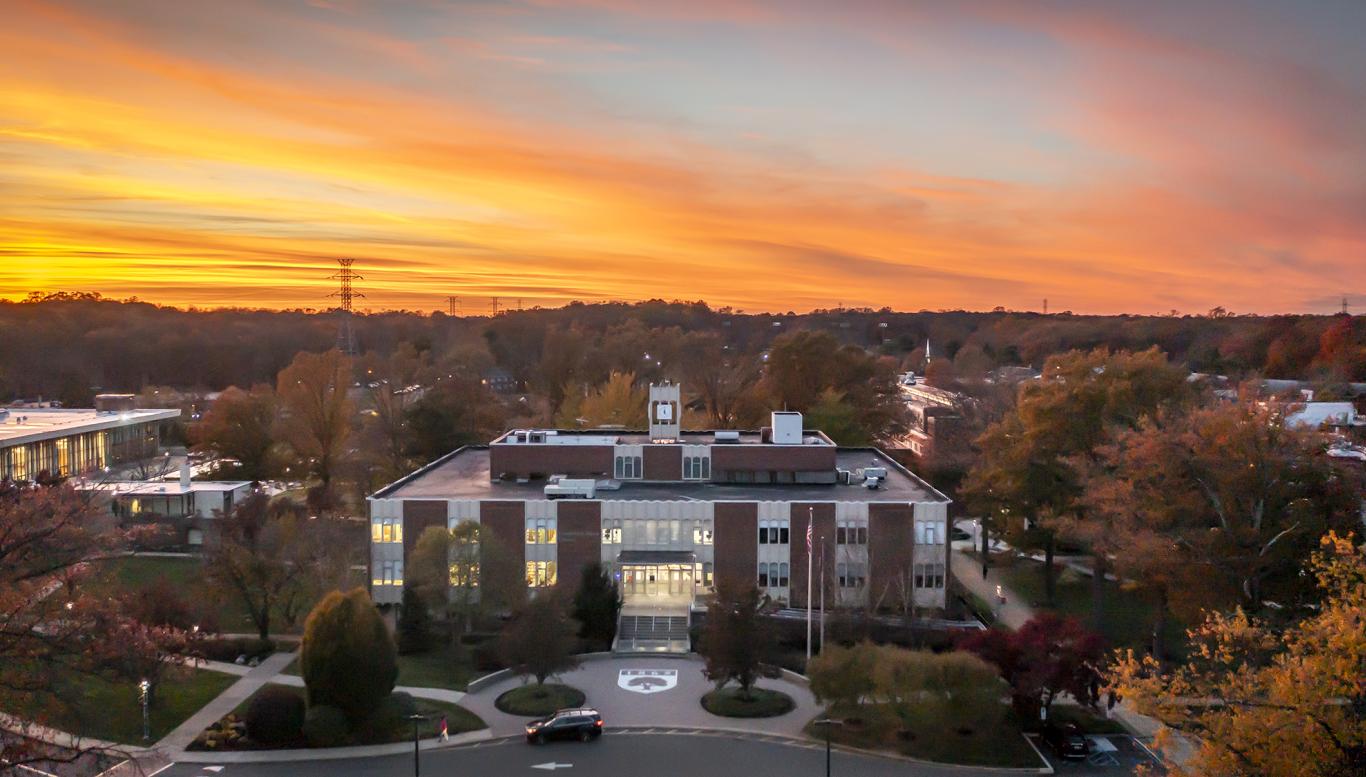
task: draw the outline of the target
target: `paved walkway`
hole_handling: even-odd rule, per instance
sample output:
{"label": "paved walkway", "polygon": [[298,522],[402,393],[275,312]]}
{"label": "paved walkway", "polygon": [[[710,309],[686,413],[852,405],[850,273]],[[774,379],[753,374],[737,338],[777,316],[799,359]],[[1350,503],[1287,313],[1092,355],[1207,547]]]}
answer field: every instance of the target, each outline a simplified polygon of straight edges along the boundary
{"label": "paved walkway", "polygon": [[[998,568],[989,568],[987,576],[983,579],[980,560],[966,555],[958,547],[951,550],[951,569],[954,577],[962,587],[992,605],[999,623],[1013,629],[1018,629],[1034,615],[1035,611],[1023,597],[1005,587]],[[1122,703],[1112,711],[1112,715],[1139,737],[1151,740],[1162,726],[1156,719],[1137,714],[1128,703]],[[1172,738],[1173,745],[1169,752],[1164,754],[1179,764],[1184,764],[1196,751],[1197,745],[1187,737],[1177,735]],[[1003,606],[998,603],[996,591],[998,585],[1002,586],[1002,591],[1007,603]]]}
{"label": "paved walkway", "polygon": [[[580,689],[587,695],[586,703],[600,710],[609,727],[640,726],[722,728],[795,736],[800,736],[804,726],[822,710],[806,685],[785,678],[759,681],[758,687],[780,690],[793,698],[797,706],[793,711],[779,717],[754,719],[726,718],[712,715],[701,707],[700,698],[715,687],[702,674],[703,660],[695,655],[671,657],[626,656],[587,661],[555,680]],[[520,735],[527,717],[504,714],[494,706],[495,699],[504,692],[524,684],[520,678],[509,677],[466,695],[460,704],[486,720],[493,736]],[[656,670],[677,673],[671,677],[676,685],[649,693],[626,690],[618,684],[622,670]]]}
{"label": "paved walkway", "polygon": [[184,751],[203,730],[229,713],[260,688],[273,680],[294,658],[294,653],[280,652],[268,657],[257,667],[251,669],[231,686],[168,734],[157,743],[157,748],[169,752]]}

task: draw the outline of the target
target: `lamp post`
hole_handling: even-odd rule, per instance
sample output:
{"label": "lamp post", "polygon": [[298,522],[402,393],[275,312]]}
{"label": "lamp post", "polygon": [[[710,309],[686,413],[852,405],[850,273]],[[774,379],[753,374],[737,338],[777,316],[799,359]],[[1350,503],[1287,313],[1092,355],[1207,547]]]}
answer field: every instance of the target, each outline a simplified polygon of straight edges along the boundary
{"label": "lamp post", "polygon": [[415,713],[407,716],[413,724],[414,762],[414,777],[420,777],[418,723],[427,719],[425,715]]}
{"label": "lamp post", "polygon": [[842,720],[827,718],[815,720],[814,725],[823,727],[825,732],[826,746],[826,777],[830,777],[831,773],[831,727],[845,724]]}
{"label": "lamp post", "polygon": [[143,741],[150,741],[150,735],[149,702],[150,683],[147,679],[143,679],[138,683],[143,720]]}

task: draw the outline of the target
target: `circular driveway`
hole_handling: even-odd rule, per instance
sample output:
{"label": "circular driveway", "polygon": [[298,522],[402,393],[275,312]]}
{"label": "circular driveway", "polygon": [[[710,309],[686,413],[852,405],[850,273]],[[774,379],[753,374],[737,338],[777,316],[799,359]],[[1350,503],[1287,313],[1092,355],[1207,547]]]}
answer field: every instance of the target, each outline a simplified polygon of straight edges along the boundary
{"label": "circular driveway", "polygon": [[[751,719],[719,717],[706,712],[700,704],[701,697],[715,687],[702,673],[704,661],[696,655],[683,656],[618,656],[591,659],[554,680],[578,688],[586,694],[586,704],[601,711],[609,731],[615,726],[647,726],[732,729],[793,735],[800,735],[804,726],[822,710],[806,686],[785,678],[761,680],[757,686],[787,693],[796,703],[794,710],[780,717]],[[509,677],[465,696],[459,703],[485,719],[493,736],[521,735],[526,718],[506,714],[496,709],[493,701],[503,692],[524,684],[521,678]]]}

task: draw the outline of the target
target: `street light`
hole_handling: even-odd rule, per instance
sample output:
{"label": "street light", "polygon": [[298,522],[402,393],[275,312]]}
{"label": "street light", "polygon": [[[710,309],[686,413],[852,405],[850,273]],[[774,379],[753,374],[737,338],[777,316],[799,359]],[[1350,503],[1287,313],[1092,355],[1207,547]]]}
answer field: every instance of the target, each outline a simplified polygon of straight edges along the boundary
{"label": "street light", "polygon": [[413,722],[414,763],[414,777],[420,777],[419,752],[419,743],[418,726],[419,722],[427,720],[427,716],[417,713],[407,716],[407,719]]}
{"label": "street light", "polygon": [[142,709],[143,719],[143,741],[150,741],[149,699],[150,683],[148,679],[142,679],[138,686],[140,693],[140,701]]}
{"label": "street light", "polygon": [[824,727],[826,738],[826,777],[830,777],[831,773],[831,728],[834,726],[840,726],[844,725],[844,721],[836,719],[824,718],[815,721],[814,725],[820,726]]}

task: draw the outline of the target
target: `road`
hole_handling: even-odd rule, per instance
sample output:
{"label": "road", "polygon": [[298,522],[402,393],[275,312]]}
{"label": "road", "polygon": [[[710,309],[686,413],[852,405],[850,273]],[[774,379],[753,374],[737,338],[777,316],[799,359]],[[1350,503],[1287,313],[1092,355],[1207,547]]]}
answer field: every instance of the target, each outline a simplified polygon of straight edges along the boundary
{"label": "road", "polygon": [[[644,775],[651,777],[794,777],[824,774],[824,747],[817,745],[713,734],[607,733],[601,740],[589,743],[567,742],[534,747],[519,740],[497,740],[487,744],[422,752],[421,774],[429,777],[510,775],[532,777],[554,772],[563,775]],[[157,777],[405,777],[413,772],[412,755],[361,759],[263,764],[227,764],[220,767],[195,764],[174,764]],[[832,774],[865,777],[968,777],[972,775],[1011,775],[1019,777],[1019,772],[923,766],[896,760],[835,752],[832,759]],[[571,764],[554,769],[534,767],[539,764]]]}

